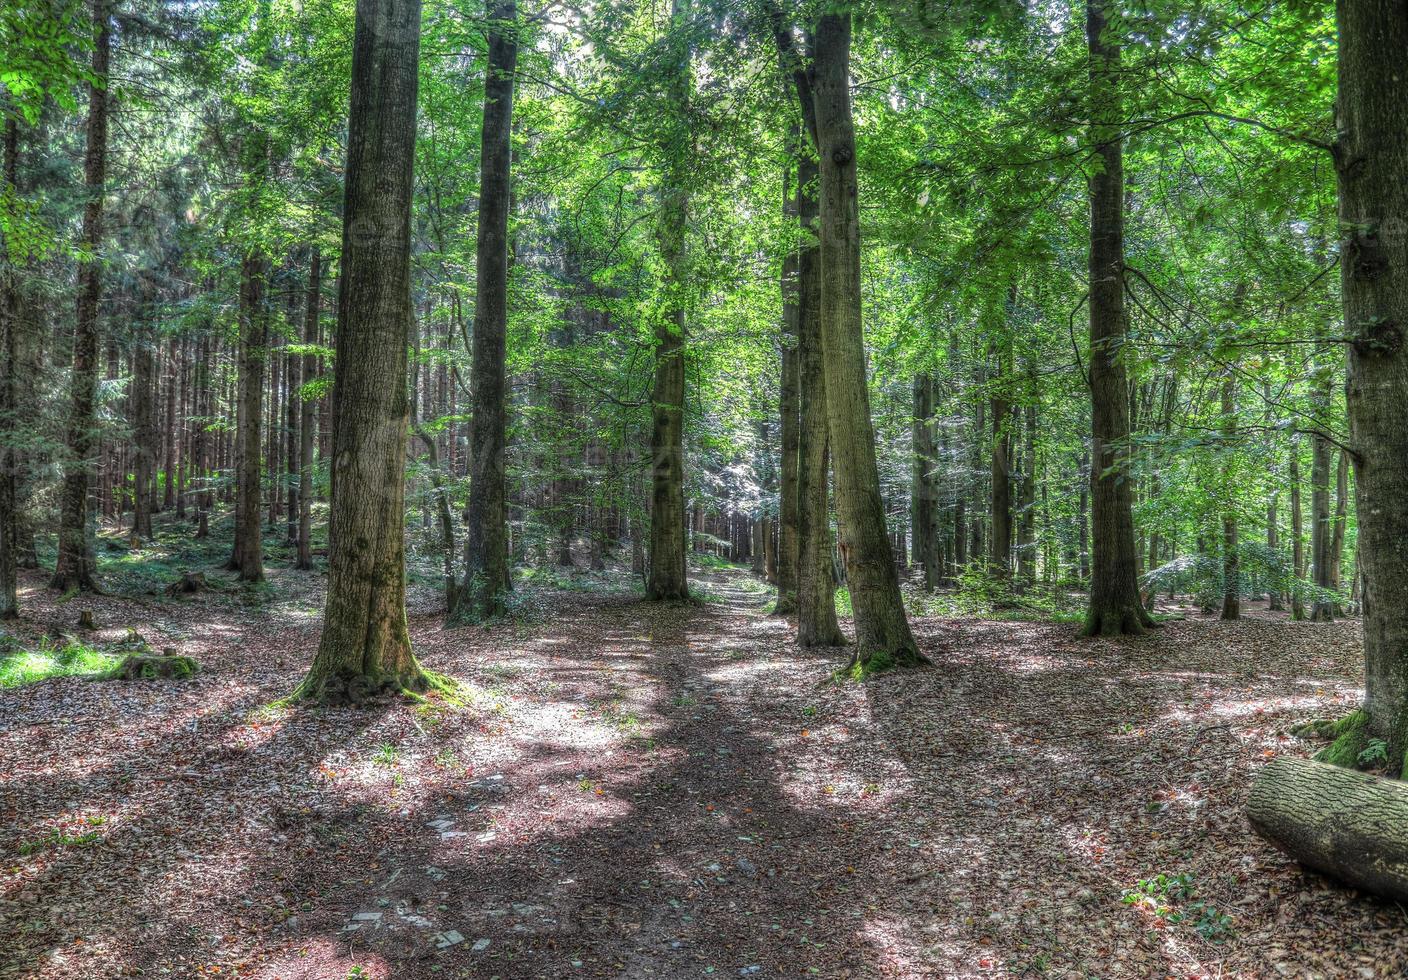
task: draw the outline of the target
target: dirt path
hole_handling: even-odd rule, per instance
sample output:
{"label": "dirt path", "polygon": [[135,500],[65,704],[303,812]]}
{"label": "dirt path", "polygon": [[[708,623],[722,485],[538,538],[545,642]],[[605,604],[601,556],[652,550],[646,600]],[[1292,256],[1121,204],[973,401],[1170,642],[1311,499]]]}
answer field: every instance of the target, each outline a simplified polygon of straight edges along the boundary
{"label": "dirt path", "polygon": [[713,578],[699,607],[653,607],[624,596],[572,593],[544,624],[522,629],[445,631],[429,611],[413,617],[416,646],[426,664],[473,682],[478,692],[473,712],[441,713],[399,705],[379,712],[267,712],[259,709],[295,684],[316,637],[310,599],[257,614],[234,604],[115,605],[100,617],[170,637],[207,666],[200,680],[124,687],[69,679],[0,694],[0,844],[9,848],[0,889],[0,977],[247,976],[263,978],[866,977],[1402,976],[1404,913],[1304,875],[1248,834],[1240,810],[1253,769],[1277,751],[1305,751],[1282,733],[1294,719],[1336,711],[1356,694],[1354,625],[1180,623],[1143,642],[1087,643],[1065,626],[924,620],[916,628],[936,668],[842,687],[826,682],[839,657],[800,655],[750,579],[733,572]]}

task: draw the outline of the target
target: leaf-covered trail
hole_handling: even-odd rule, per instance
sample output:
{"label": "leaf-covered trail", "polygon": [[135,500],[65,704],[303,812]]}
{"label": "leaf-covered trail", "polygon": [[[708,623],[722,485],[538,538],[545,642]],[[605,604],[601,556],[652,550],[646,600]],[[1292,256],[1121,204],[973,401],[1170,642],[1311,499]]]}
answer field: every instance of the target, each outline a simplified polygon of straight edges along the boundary
{"label": "leaf-covered trail", "polygon": [[[152,976],[560,978],[564,977],[1401,976],[1405,965],[1403,913],[1303,874],[1247,832],[1241,809],[1252,773],[1270,754],[1306,749],[1282,734],[1295,719],[1336,712],[1356,695],[1354,624],[1180,622],[1143,641],[1081,642],[1066,625],[920,620],[916,632],[938,667],[839,686],[826,682],[840,657],[799,653],[749,580],[730,572],[706,585],[710,601],[695,607],[648,606],[629,597],[570,592],[546,622],[530,628],[444,631],[430,610],[412,616],[416,647],[426,664],[475,683],[475,711],[439,715],[403,705],[376,711],[260,711],[297,681],[317,637],[314,599],[256,610],[224,598],[142,605],[107,600],[99,623],[132,625],[199,656],[207,669],[197,681],[120,686],[67,679],[4,693],[0,816],[7,856],[0,899],[0,977]],[[1159,873],[1188,876],[1193,895],[1155,885],[1127,904],[1125,893]]]}

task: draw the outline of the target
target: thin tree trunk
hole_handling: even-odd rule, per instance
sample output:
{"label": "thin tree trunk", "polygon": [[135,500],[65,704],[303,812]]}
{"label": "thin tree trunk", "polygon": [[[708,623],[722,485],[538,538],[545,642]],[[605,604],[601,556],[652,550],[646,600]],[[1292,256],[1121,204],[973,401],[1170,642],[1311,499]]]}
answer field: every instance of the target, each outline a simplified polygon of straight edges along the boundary
{"label": "thin tree trunk", "polygon": [[1312,437],[1312,506],[1311,553],[1315,594],[1312,601],[1310,619],[1317,622],[1328,622],[1334,620],[1334,604],[1328,596],[1333,586],[1333,571],[1332,529],[1330,521],[1330,470],[1331,450],[1329,441],[1323,435],[1317,434]]}
{"label": "thin tree trunk", "polygon": [[880,489],[869,401],[861,312],[858,186],[849,75],[851,15],[825,12],[817,21],[812,85],[821,176],[820,213],[820,263],[822,343],[828,413],[837,483],[837,506],[841,524],[839,540],[854,612],[857,645],[851,663],[862,671],[917,664],[922,661],[908,623],[899,588]]}
{"label": "thin tree trunk", "polygon": [[516,0],[494,0],[488,11],[489,52],[483,109],[480,194],[476,257],[477,283],[473,342],[470,500],[466,514],[466,577],[451,615],[463,619],[485,619],[503,611],[503,598],[512,588],[508,565],[507,509],[505,467],[507,393],[505,355],[507,323],[508,221],[511,204],[511,144],[514,77],[518,53]]}
{"label": "thin tree trunk", "polygon": [[1010,345],[1004,341],[998,346],[994,360],[995,373],[990,379],[992,390],[991,402],[992,424],[990,500],[990,571],[996,578],[1006,580],[1011,578],[1012,526],[1011,464],[1012,454],[1012,426],[1015,420],[1007,391],[1011,376]]}
{"label": "thin tree trunk", "polygon": [[[799,554],[797,485],[799,464],[800,421],[799,403],[797,255],[793,250],[784,259],[782,274],[783,320],[779,408],[780,426],[779,551],[777,565],[777,598],[774,608],[774,615],[791,615],[795,613]],[[797,199],[784,179],[783,213],[786,219],[795,220]],[[794,126],[792,140],[794,147],[800,142],[800,131]]]}
{"label": "thin tree trunk", "polygon": [[1133,524],[1130,479],[1126,469],[1130,423],[1124,351],[1127,327],[1124,305],[1124,204],[1122,110],[1120,91],[1121,49],[1109,25],[1103,0],[1087,0],[1087,33],[1092,120],[1089,132],[1097,160],[1090,178],[1089,333],[1089,384],[1091,393],[1093,461],[1091,479],[1093,548],[1089,607],[1084,628],[1085,635],[1138,634],[1154,624],[1140,600],[1137,577],[1138,556]]}
{"label": "thin tree trunk", "polygon": [[404,463],[408,416],[407,350],[411,312],[409,248],[415,143],[421,0],[358,0],[356,17],[344,200],[340,321],[336,339],[336,430],[333,435],[332,542],[323,630],[313,666],[294,696],[324,702],[357,702],[384,691],[425,691],[433,682],[412,656],[405,611],[404,512]]}
{"label": "thin tree trunk", "polygon": [[[19,434],[15,392],[18,362],[20,324],[17,278],[7,241],[0,235],[0,619],[9,620],[19,618],[17,591],[18,548],[17,477],[18,454],[15,449]],[[13,200],[18,188],[18,123],[13,116],[5,120],[3,140],[3,162],[0,166],[0,196]]]}
{"label": "thin tree trunk", "polygon": [[[130,423],[133,429],[134,471],[132,535],[148,541],[152,538],[152,499],[150,491],[158,440],[154,415],[153,396],[154,376],[150,329],[147,324],[145,329],[139,329],[131,357],[133,366],[132,386],[129,395]],[[146,316],[147,304],[143,303],[141,316]]]}
{"label": "thin tree trunk", "polygon": [[103,207],[106,181],[108,113],[107,84],[111,46],[111,27],[107,0],[93,0],[92,13],[96,28],[92,58],[84,174],[86,199],[83,217],[81,247],[84,258],[78,268],[76,321],[74,330],[69,418],[66,435],[67,454],[61,491],[58,554],[52,586],[60,591],[95,590],[95,560],[88,532],[90,487],[94,474],[94,453],[97,448],[95,407],[98,364],[98,319],[102,288],[101,257]]}
{"label": "thin tree trunk", "polygon": [[261,484],[262,424],[265,364],[267,357],[267,323],[264,292],[267,262],[252,250],[242,259],[240,298],[241,343],[239,352],[236,439],[236,487],[234,548],[229,567],[237,572],[240,581],[257,582],[263,579]]}
{"label": "thin tree trunk", "polygon": [[1223,600],[1221,620],[1235,620],[1240,618],[1240,558],[1238,552],[1238,523],[1233,497],[1231,452],[1236,429],[1235,378],[1234,371],[1230,368],[1225,371],[1221,391],[1221,408],[1224,443],[1222,447],[1223,453]]}
{"label": "thin tree trunk", "polygon": [[911,520],[912,560],[922,568],[924,589],[931,590],[936,586],[939,577],[936,526],[934,419],[934,386],[932,374],[921,372],[914,377],[913,388]]}
{"label": "thin tree trunk", "polygon": [[[296,568],[304,570],[312,569],[311,522],[314,435],[316,403],[314,399],[300,399],[299,442],[298,452],[299,465],[297,555]],[[304,344],[310,347],[318,342],[321,289],[321,252],[314,246],[311,255],[306,297],[303,333]],[[316,354],[306,352],[303,358],[302,375],[305,381],[312,381],[318,370]]]}
{"label": "thin tree trunk", "polygon": [[1290,442],[1288,479],[1290,492],[1293,580],[1291,594],[1292,619],[1301,621],[1306,616],[1303,597],[1303,585],[1306,577],[1300,460],[1300,445],[1298,436],[1292,435]]}

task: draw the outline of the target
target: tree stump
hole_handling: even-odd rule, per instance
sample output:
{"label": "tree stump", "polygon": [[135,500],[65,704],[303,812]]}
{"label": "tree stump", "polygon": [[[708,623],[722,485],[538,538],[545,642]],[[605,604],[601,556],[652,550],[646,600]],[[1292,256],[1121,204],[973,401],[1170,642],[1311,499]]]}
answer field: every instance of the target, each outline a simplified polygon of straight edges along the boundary
{"label": "tree stump", "polygon": [[81,629],[91,631],[96,629],[93,612],[90,610],[80,610],[79,615],[78,627]]}
{"label": "tree stump", "polygon": [[182,595],[198,593],[205,590],[209,587],[204,572],[184,572],[179,580],[168,585],[165,590],[166,595],[175,597]]}
{"label": "tree stump", "polygon": [[1248,816],[1254,831],[1302,864],[1366,891],[1400,901],[1408,901],[1408,784],[1340,767],[1286,757],[1270,762],[1255,779],[1248,803]]}
{"label": "tree stump", "polygon": [[108,679],[119,680],[186,679],[198,672],[198,665],[193,658],[174,654],[174,648],[166,648],[161,655],[149,652],[129,653],[107,675]]}

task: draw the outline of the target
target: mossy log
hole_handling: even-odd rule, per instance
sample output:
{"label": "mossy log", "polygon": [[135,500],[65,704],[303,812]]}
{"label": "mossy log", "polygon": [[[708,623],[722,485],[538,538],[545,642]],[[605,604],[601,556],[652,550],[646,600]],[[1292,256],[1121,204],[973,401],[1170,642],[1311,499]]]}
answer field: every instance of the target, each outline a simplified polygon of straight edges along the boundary
{"label": "mossy log", "polygon": [[194,658],[175,654],[173,648],[166,648],[163,653],[141,652],[127,654],[107,675],[107,679],[118,680],[185,679],[193,676],[199,670]]}
{"label": "mossy log", "polygon": [[1303,864],[1373,894],[1408,902],[1408,784],[1319,762],[1285,757],[1269,763],[1253,783],[1247,813],[1253,830]]}

